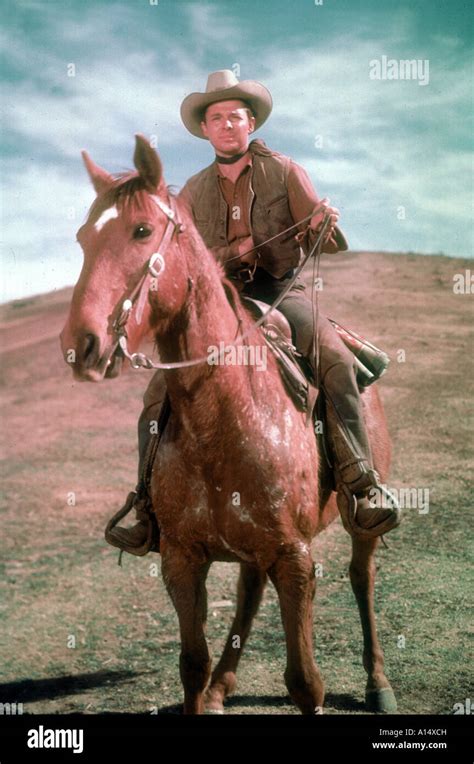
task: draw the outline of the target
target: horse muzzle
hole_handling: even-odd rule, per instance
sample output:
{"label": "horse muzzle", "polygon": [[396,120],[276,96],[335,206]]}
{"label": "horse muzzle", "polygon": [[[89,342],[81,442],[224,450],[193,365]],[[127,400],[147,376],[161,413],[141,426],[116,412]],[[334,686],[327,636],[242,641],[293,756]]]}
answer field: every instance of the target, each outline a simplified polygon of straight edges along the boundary
{"label": "horse muzzle", "polygon": [[75,348],[63,349],[63,353],[66,363],[70,365],[75,379],[81,381],[99,382],[106,378],[114,378],[120,375],[124,357],[122,350],[115,342],[101,353],[99,337],[91,332],[82,334],[77,341]]}

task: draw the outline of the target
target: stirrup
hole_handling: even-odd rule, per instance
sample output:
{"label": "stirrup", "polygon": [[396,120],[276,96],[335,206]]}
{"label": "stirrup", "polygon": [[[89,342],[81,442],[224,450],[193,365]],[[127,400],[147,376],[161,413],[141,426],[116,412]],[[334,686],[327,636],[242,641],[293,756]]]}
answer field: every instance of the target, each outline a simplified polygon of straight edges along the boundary
{"label": "stirrup", "polygon": [[143,544],[135,547],[127,544],[117,536],[114,530],[117,525],[125,516],[131,512],[134,507],[137,496],[137,491],[131,491],[128,496],[125,505],[108,521],[105,531],[105,540],[111,545],[121,550],[137,556],[143,556],[152,551],[159,552],[159,536],[156,523],[154,523],[151,514],[148,518],[147,538]]}
{"label": "stirrup", "polygon": [[364,539],[370,539],[375,538],[387,533],[397,527],[401,521],[401,510],[396,501],[394,496],[381,486],[377,486],[377,490],[379,490],[386,496],[390,497],[393,513],[384,520],[370,528],[364,528],[357,523],[357,498],[346,485],[340,482],[337,488],[337,504],[345,530],[353,537]]}

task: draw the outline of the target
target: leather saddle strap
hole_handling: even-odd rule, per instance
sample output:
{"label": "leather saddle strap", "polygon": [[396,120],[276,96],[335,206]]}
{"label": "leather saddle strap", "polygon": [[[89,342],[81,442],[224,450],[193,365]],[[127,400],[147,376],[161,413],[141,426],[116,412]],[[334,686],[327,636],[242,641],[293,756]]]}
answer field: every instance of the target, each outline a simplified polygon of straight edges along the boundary
{"label": "leather saddle strap", "polygon": [[138,492],[140,497],[149,496],[150,492],[151,481],[153,466],[160,441],[171,411],[171,407],[168,393],[166,392],[158,419],[157,433],[152,435],[148,444],[142,469],[139,484]]}

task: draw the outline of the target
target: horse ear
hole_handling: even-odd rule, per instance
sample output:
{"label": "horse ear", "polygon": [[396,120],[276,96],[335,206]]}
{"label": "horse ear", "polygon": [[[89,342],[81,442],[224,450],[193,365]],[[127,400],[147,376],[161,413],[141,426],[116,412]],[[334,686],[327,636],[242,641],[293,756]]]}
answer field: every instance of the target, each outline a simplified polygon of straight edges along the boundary
{"label": "horse ear", "polygon": [[156,191],[160,183],[162,176],[162,165],[157,153],[151,146],[147,139],[142,134],[136,134],[136,143],[134,155],[134,164],[140,176],[145,182],[147,187],[151,190]]}
{"label": "horse ear", "polygon": [[100,194],[108,188],[113,182],[113,177],[103,169],[94,163],[87,152],[84,149],[81,153],[86,168],[92,183],[97,193]]}

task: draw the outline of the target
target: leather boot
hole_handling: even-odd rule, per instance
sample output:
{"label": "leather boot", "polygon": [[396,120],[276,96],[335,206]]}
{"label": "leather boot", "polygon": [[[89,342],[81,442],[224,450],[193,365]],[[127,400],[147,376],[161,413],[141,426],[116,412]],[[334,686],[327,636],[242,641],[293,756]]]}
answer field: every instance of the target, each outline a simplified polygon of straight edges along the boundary
{"label": "leather boot", "polygon": [[[105,532],[105,539],[111,545],[136,556],[143,556],[150,551],[159,552],[160,548],[159,544],[160,534],[158,524],[151,504],[148,489],[150,483],[153,464],[160,439],[171,411],[169,399],[166,393],[163,399],[163,380],[156,374],[147,391],[149,398],[140,416],[138,424],[138,445],[139,449],[138,482],[137,490],[130,493],[125,504],[108,523]],[[117,525],[119,521],[129,514],[135,508],[137,522],[134,526],[127,528]],[[158,421],[158,433],[152,435],[150,423]]]}
{"label": "leather boot", "polygon": [[342,421],[334,402],[334,398],[330,398],[326,392],[326,410],[330,445],[335,463],[334,467],[337,495],[337,502],[343,524],[350,535],[365,538],[373,538],[389,532],[401,523],[401,510],[395,498],[380,482],[379,476],[372,466],[371,455],[364,423],[353,419],[349,420],[357,433],[352,433],[346,422]]}

